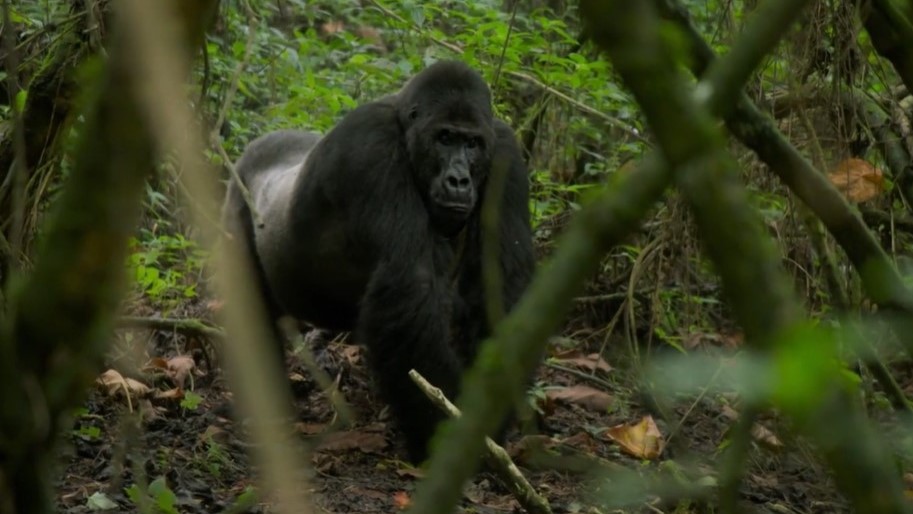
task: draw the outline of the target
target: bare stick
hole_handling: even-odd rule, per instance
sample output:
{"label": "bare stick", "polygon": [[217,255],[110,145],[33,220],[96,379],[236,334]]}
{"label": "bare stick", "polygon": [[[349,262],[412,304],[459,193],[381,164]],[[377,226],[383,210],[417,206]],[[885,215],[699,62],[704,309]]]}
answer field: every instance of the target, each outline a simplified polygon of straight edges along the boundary
{"label": "bare stick", "polygon": [[[525,510],[533,514],[551,514],[552,510],[547,500],[539,495],[512,461],[506,451],[491,439],[486,437],[485,441],[487,450],[486,459],[500,480],[511,492]],[[460,417],[461,413],[458,408],[449,401],[441,390],[430,383],[420,374],[412,368],[409,372],[410,377],[432,402],[443,411],[452,417]]]}

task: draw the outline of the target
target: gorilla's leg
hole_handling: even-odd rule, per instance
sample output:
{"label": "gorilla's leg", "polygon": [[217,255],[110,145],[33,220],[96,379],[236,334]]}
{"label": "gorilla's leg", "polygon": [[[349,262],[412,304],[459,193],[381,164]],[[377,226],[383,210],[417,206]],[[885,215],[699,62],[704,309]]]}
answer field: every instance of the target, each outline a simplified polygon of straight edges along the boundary
{"label": "gorilla's leg", "polygon": [[451,398],[457,397],[461,375],[460,363],[450,344],[450,293],[446,287],[446,282],[413,263],[379,264],[369,283],[363,301],[356,333],[358,341],[367,346],[369,363],[384,399],[390,405],[399,426],[404,433],[410,459],[418,464],[428,456],[428,443],[443,415],[424,395],[408,376],[409,370],[414,368]]}

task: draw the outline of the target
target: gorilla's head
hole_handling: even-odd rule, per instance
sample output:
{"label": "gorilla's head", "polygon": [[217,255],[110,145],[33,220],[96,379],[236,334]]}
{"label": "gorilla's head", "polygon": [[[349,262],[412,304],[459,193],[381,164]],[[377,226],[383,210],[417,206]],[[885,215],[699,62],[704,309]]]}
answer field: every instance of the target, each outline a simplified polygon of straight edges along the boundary
{"label": "gorilla's head", "polygon": [[453,61],[440,61],[430,66],[415,76],[404,87],[397,97],[397,115],[405,133],[407,148],[416,178],[435,228],[446,235],[453,235],[461,230],[478,204],[479,192],[488,175],[494,138],[493,120],[490,89],[479,74],[461,62]]}

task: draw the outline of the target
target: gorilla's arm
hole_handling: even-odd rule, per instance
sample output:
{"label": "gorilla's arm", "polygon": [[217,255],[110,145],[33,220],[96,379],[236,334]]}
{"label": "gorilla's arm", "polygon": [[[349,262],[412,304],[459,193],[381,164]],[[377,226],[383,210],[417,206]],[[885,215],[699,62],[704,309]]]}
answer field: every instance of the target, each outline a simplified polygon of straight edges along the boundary
{"label": "gorilla's arm", "polygon": [[[535,268],[535,258],[531,235],[528,199],[529,182],[527,169],[513,131],[503,122],[495,121],[497,141],[494,153],[493,166],[507,164],[507,176],[500,202],[498,221],[499,262],[503,308],[505,312],[510,312],[529,284]],[[474,233],[472,240],[474,247],[466,249],[460,275],[460,298],[456,306],[456,321],[453,326],[460,332],[455,339],[459,347],[461,356],[467,365],[475,358],[478,343],[490,335],[492,328],[489,323],[484,284],[482,274],[481,223],[477,220],[471,229]]]}
{"label": "gorilla's arm", "polygon": [[369,347],[369,362],[384,398],[389,404],[404,434],[410,458],[417,462],[423,461],[427,455],[429,441],[438,423],[444,418],[439,409],[435,408],[409,378],[408,371],[414,368],[452,398],[457,395],[462,368],[450,344],[450,296],[446,283],[438,278],[428,267],[419,265],[404,266],[391,260],[378,266],[369,284],[360,315],[356,336]]}
{"label": "gorilla's arm", "polygon": [[532,239],[529,205],[529,181],[528,170],[523,160],[520,147],[512,129],[500,120],[496,120],[495,127],[498,144],[498,155],[509,162],[508,176],[501,205],[499,221],[500,239],[500,250],[499,255],[502,278],[503,298],[505,311],[509,312],[525,291],[535,270],[535,257]]}
{"label": "gorilla's arm", "polygon": [[418,462],[427,456],[426,444],[437,424],[443,417],[409,378],[408,371],[414,368],[449,395],[456,394],[461,375],[460,363],[451,344],[450,332],[452,293],[440,262],[435,262],[435,251],[439,241],[431,226],[428,213],[414,179],[393,109],[390,104],[375,102],[354,110],[330,132],[315,150],[308,163],[314,173],[333,173],[333,177],[311,177],[310,183],[321,184],[330,201],[349,213],[348,229],[353,240],[367,242],[373,268],[360,303],[354,333],[356,340],[367,348],[368,362],[383,398],[390,406],[405,435],[410,456]]}

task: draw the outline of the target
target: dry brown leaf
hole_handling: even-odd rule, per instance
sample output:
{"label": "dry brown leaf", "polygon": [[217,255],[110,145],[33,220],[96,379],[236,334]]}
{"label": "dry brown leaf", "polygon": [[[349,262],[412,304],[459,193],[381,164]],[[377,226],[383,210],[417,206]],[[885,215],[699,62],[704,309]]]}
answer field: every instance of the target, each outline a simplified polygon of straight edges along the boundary
{"label": "dry brown leaf", "polygon": [[578,385],[569,387],[551,389],[546,392],[546,396],[549,400],[570,403],[574,403],[595,411],[606,411],[612,404],[613,400],[612,396],[605,392],[588,386]]}
{"label": "dry brown leaf", "polygon": [[387,447],[387,441],[383,434],[358,431],[344,431],[328,434],[326,437],[317,447],[317,451],[343,451],[353,449],[361,450],[363,453],[378,452]]}
{"label": "dry brown leaf", "polygon": [[608,373],[613,369],[598,353],[593,353],[585,355],[576,354],[578,355],[559,358],[555,359],[555,362],[564,366],[573,367],[587,371],[600,371]]}
{"label": "dry brown leaf", "polygon": [[327,425],[322,423],[318,423],[296,422],[294,425],[294,429],[299,433],[306,435],[313,435],[318,434],[323,432],[327,430]]}
{"label": "dry brown leaf", "polygon": [[771,449],[777,450],[782,448],[783,444],[773,432],[760,423],[757,423],[752,427],[751,434],[755,440]]}
{"label": "dry brown leaf", "polygon": [[109,369],[103,373],[96,379],[96,383],[106,388],[108,395],[125,394],[127,391],[133,397],[142,397],[147,395],[151,392],[151,388],[139,381],[129,378],[125,378],[117,371],[113,369]]}
{"label": "dry brown leaf", "polygon": [[156,399],[181,400],[184,398],[184,389],[180,387],[176,387],[165,391],[156,391],[154,395]]}
{"label": "dry brown leaf", "polygon": [[850,158],[842,161],[827,175],[830,180],[847,198],[850,202],[859,203],[872,199],[882,193],[885,189],[885,184],[883,172],[862,159]]}
{"label": "dry brown leaf", "polygon": [[597,440],[587,432],[582,432],[582,431],[561,440],[561,444],[569,446],[578,450],[584,451],[592,453],[596,450]]}
{"label": "dry brown leaf", "polygon": [[355,345],[351,345],[345,344],[341,352],[346,361],[349,365],[356,366],[359,364],[361,357],[361,350],[359,346]]}
{"label": "dry brown leaf", "polygon": [[206,441],[211,440],[219,442],[225,442],[231,435],[223,429],[215,425],[209,425],[199,437],[200,441]]}
{"label": "dry brown leaf", "polygon": [[195,368],[195,363],[193,357],[188,355],[180,355],[168,359],[166,369],[168,375],[177,386],[182,388],[186,379]]}
{"label": "dry brown leaf", "polygon": [[159,370],[166,371],[168,367],[168,364],[166,360],[160,357],[154,357],[149,360],[144,367],[145,370]]}
{"label": "dry brown leaf", "polygon": [[206,307],[210,312],[215,314],[220,312],[224,306],[224,300],[218,299],[214,299],[206,302]]}
{"label": "dry brown leaf", "polygon": [[654,459],[662,453],[664,444],[662,436],[651,415],[645,416],[640,422],[634,425],[618,425],[607,430],[606,435],[620,446],[623,450],[636,457],[646,459]]}
{"label": "dry brown leaf", "polygon": [[408,478],[417,479],[421,479],[425,477],[425,473],[423,469],[418,467],[410,466],[406,466],[397,469],[396,474],[401,477]]}
{"label": "dry brown leaf", "polygon": [[[773,432],[761,424],[759,423],[755,423],[751,430],[752,437],[760,443],[772,449],[779,449],[783,447],[783,444]],[[722,409],[722,414],[727,418],[734,421],[738,420],[740,415],[737,411],[728,405],[724,405]]]}
{"label": "dry brown leaf", "polygon": [[411,505],[411,500],[407,492],[403,491],[398,491],[392,495],[393,504],[396,508],[400,510],[404,510]]}

